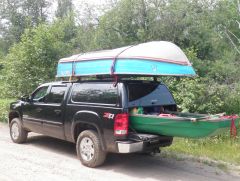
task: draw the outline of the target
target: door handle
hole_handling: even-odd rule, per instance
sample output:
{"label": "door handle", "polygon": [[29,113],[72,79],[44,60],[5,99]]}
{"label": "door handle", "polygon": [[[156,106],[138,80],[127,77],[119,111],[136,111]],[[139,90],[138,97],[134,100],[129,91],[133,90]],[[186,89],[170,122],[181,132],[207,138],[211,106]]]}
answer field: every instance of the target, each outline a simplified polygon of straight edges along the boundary
{"label": "door handle", "polygon": [[62,110],[54,110],[54,112],[58,115],[60,115],[61,111]]}
{"label": "door handle", "polygon": [[37,112],[41,112],[42,110],[42,108],[36,108],[36,109]]}

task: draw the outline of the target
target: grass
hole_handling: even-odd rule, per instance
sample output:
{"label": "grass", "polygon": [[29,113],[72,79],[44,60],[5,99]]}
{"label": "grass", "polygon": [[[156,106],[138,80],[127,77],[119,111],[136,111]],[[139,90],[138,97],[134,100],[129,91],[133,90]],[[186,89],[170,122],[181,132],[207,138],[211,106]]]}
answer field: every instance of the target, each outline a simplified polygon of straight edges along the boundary
{"label": "grass", "polygon": [[229,171],[227,165],[222,163],[218,163],[217,166],[218,168],[226,172],[228,172]]}
{"label": "grass", "polygon": [[[231,139],[227,133],[223,135],[215,137],[211,137],[197,140],[193,139],[175,138],[173,143],[171,147],[165,148],[165,151],[172,153],[179,153],[196,157],[206,157],[213,160],[218,160],[229,163],[237,165],[240,165],[240,137],[234,138],[236,139]],[[219,165],[220,168],[223,165]]]}
{"label": "grass", "polygon": [[14,101],[14,99],[0,99],[0,122],[7,122],[8,120],[8,114],[10,106],[10,103]]}

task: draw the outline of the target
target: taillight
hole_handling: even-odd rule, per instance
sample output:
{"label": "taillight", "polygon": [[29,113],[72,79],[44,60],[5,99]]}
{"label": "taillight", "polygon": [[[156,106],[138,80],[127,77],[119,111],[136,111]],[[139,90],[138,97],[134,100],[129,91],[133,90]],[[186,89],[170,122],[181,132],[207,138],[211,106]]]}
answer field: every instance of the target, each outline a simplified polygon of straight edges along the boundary
{"label": "taillight", "polygon": [[129,123],[128,114],[124,113],[122,114],[118,114],[115,116],[114,129],[114,135],[117,136],[123,136],[128,134]]}

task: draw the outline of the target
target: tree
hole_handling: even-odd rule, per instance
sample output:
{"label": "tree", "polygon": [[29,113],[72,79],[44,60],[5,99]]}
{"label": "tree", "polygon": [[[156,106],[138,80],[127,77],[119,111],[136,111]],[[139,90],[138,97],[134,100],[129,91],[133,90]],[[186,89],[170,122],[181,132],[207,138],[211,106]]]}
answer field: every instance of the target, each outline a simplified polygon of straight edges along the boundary
{"label": "tree", "polygon": [[45,0],[24,0],[22,5],[23,11],[24,16],[27,17],[27,20],[30,26],[35,27],[33,26],[37,26],[41,23],[42,23],[46,22],[47,16],[47,8],[52,4],[49,1]]}
{"label": "tree", "polygon": [[[175,81],[168,81],[178,102],[184,110],[191,111],[215,113],[223,110],[238,112],[240,105],[237,97],[240,85],[240,70],[239,66],[240,38],[239,24],[240,24],[239,2],[222,0],[217,1],[201,0],[128,0],[106,0],[107,3],[96,5],[82,0],[75,9],[72,0],[57,0],[58,8],[56,12],[57,21],[47,22],[47,9],[50,5],[47,0],[0,0],[0,66],[0,91],[2,95],[15,96],[31,91],[37,84],[54,79],[57,60],[69,54],[119,47],[143,42],[160,40],[171,41],[180,46],[185,51],[200,77],[196,80],[186,79],[182,83]],[[231,106],[228,102],[230,99]]]}
{"label": "tree", "polygon": [[1,35],[5,41],[9,48],[14,42],[19,42],[21,36],[26,28],[35,27],[39,25],[41,23],[45,22],[47,17],[46,10],[50,5],[50,3],[46,0],[1,0],[0,3],[0,15],[1,23],[0,21],[1,27]]}
{"label": "tree", "polygon": [[56,17],[61,18],[65,18],[71,16],[72,16],[73,12],[73,5],[72,0],[58,0],[57,3],[58,4],[56,14],[55,12]]}
{"label": "tree", "polygon": [[35,89],[39,84],[47,81],[54,80],[56,73],[56,68],[58,60],[63,57],[69,54],[73,48],[72,47],[71,39],[66,40],[65,28],[67,29],[68,22],[64,20],[65,21],[58,21],[51,25],[42,24],[35,28],[31,29],[27,29],[23,35],[20,42],[14,45],[10,50],[9,54],[8,54],[4,63],[4,69],[2,73],[2,79],[1,81],[3,85],[1,93],[5,95],[5,96],[14,97],[29,93]]}

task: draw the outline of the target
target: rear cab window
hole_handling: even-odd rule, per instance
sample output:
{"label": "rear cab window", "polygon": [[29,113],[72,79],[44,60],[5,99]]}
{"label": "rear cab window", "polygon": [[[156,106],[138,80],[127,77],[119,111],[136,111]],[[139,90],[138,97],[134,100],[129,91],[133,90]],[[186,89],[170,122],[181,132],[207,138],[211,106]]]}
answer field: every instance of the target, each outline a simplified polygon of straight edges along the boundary
{"label": "rear cab window", "polygon": [[73,103],[77,103],[96,104],[103,104],[115,106],[119,105],[118,100],[118,94],[117,87],[115,87],[111,84],[113,83],[99,83],[93,82],[91,83],[78,83],[74,85],[73,86],[71,96],[71,100]]}

